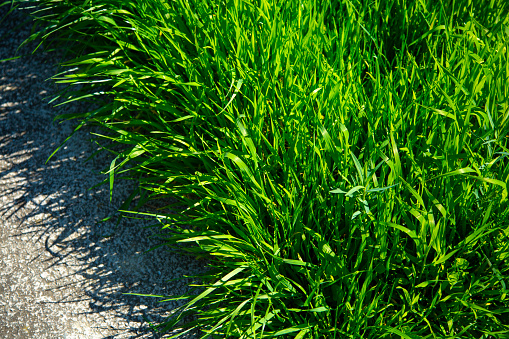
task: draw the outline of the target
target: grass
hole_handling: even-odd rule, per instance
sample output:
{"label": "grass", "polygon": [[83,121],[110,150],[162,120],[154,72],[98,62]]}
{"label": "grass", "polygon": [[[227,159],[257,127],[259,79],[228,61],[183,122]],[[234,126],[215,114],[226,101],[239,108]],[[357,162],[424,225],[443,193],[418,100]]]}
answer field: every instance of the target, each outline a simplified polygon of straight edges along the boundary
{"label": "grass", "polygon": [[[410,1],[240,0],[209,1],[199,0],[55,0],[15,1],[16,5],[32,5],[36,24],[31,40],[40,40],[45,48],[66,51],[65,70],[54,78],[70,86],[56,97],[62,104],[85,100],[99,104],[96,110],[62,118],[100,127],[95,140],[113,156],[105,171],[105,182],[113,193],[115,180],[122,177],[141,183],[122,207],[124,215],[139,215],[138,208],[150,200],[178,201],[146,214],[160,221],[164,244],[207,259],[211,268],[200,277],[199,294],[164,297],[187,299],[187,304],[158,328],[164,331],[172,328],[199,329],[203,338],[499,338],[509,335],[509,219],[508,196],[509,170],[509,3],[503,1],[433,0]],[[195,321],[183,321],[193,314]]]}

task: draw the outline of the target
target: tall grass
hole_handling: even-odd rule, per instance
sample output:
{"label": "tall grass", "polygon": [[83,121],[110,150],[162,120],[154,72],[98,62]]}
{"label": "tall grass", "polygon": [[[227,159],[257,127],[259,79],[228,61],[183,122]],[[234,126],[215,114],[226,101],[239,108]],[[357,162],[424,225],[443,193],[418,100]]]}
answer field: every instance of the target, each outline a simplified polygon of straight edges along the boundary
{"label": "tall grass", "polygon": [[[181,243],[197,244],[183,249],[198,257],[207,257],[211,269],[203,275],[200,294],[169,297],[189,300],[177,315],[158,327],[163,331],[175,327],[201,330],[204,338],[268,338],[277,336],[299,338],[483,338],[509,334],[509,220],[508,197],[509,169],[509,4],[504,1],[433,0],[427,1],[226,0],[222,1],[188,0],[41,0],[28,2],[36,7],[37,29],[30,40],[40,39],[46,47],[63,49],[68,53],[64,71],[54,79],[70,86],[57,97],[64,104],[88,99],[101,104],[98,109],[78,115],[57,117],[102,126],[96,140],[114,155],[104,174],[113,193],[115,178],[123,176],[141,183],[124,204],[124,213],[136,213],[135,196],[142,196],[138,205],[153,199],[175,198],[178,202],[147,214],[161,221],[166,246],[177,247]],[[196,321],[184,322],[186,315],[195,315]]]}

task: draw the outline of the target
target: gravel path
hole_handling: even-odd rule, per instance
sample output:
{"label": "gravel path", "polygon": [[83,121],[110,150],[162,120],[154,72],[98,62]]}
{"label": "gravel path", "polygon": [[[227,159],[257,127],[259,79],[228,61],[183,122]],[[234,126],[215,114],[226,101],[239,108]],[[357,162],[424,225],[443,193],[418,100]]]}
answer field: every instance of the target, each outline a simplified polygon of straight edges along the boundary
{"label": "gravel path", "polygon": [[[54,124],[52,118],[64,110],[79,109],[79,105],[54,108],[44,100],[56,90],[51,82],[45,80],[55,73],[56,56],[45,53],[0,63],[0,297],[0,338],[152,338],[158,336],[148,328],[144,318],[157,322],[161,316],[170,314],[176,303],[156,303],[159,299],[121,295],[127,292],[166,295],[180,293],[187,289],[188,280],[165,281],[198,272],[202,269],[200,263],[160,249],[146,254],[141,253],[158,242],[147,238],[156,232],[158,228],[144,229],[140,227],[151,223],[133,219],[123,221],[112,237],[103,237],[112,232],[114,223],[96,223],[115,211],[129,192],[129,184],[118,182],[114,194],[114,202],[110,203],[107,187],[86,190],[104,178],[97,173],[101,168],[93,163],[84,161],[93,150],[87,132],[79,133],[45,165],[46,160],[52,152],[71,132],[74,123]],[[29,33],[29,25],[23,23],[24,17],[19,12],[0,24],[0,60],[14,56],[16,48]],[[22,24],[23,30],[14,32],[14,26]],[[6,6],[0,9],[0,19],[6,12]],[[24,49],[17,54],[29,53],[31,49]]]}

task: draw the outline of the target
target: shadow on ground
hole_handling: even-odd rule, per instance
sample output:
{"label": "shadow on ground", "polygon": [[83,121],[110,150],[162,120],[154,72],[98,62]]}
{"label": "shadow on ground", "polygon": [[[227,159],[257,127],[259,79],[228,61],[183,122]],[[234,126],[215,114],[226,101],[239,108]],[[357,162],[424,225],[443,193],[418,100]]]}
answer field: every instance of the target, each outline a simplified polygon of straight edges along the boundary
{"label": "shadow on ground", "polygon": [[[159,243],[150,237],[157,233],[157,228],[142,228],[154,222],[127,218],[115,229],[115,221],[99,222],[115,212],[132,188],[129,182],[116,182],[113,202],[109,202],[109,193],[106,186],[91,190],[87,189],[105,178],[98,173],[104,163],[83,162],[94,150],[86,130],[77,134],[46,164],[47,158],[72,131],[72,123],[57,124],[52,122],[54,116],[70,109],[79,110],[79,105],[54,108],[44,99],[56,90],[47,79],[55,73],[56,55],[44,53],[0,63],[0,296],[0,338],[130,338],[157,337],[145,320],[157,323],[179,305],[175,302],[158,303],[158,299],[126,295],[122,293],[137,293],[162,295],[179,294],[187,291],[189,280],[166,281],[197,273],[204,268],[201,263],[161,249],[143,254],[148,249]],[[25,24],[21,31],[13,33],[14,27],[23,22],[21,14],[14,14],[2,23],[0,29],[0,60],[14,56],[15,49],[29,32]],[[0,8],[0,19],[6,11]],[[17,54],[30,52],[26,48]]]}

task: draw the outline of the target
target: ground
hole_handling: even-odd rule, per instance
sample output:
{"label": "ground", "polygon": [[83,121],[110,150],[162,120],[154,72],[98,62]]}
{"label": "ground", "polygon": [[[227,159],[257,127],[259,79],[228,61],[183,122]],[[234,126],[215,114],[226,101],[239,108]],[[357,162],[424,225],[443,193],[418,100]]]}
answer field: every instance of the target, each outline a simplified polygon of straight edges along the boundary
{"label": "ground", "polygon": [[[38,53],[30,56],[31,48],[26,48],[16,52],[16,47],[28,36],[30,25],[24,22],[24,16],[16,13],[0,24],[0,60],[18,55],[29,54],[21,58],[0,63],[0,296],[0,337],[4,339],[19,338],[149,338],[158,336],[149,329],[145,319],[157,321],[178,305],[172,302],[160,303],[154,298],[129,296],[121,293],[176,294],[186,291],[189,280],[165,281],[199,272],[203,263],[160,249],[146,254],[142,253],[159,242],[148,237],[158,232],[158,228],[142,229],[153,222],[137,220],[124,220],[114,233],[114,222],[97,223],[102,219],[112,214],[127,195],[132,185],[118,180],[112,203],[106,186],[87,190],[105,178],[99,174],[101,158],[85,163],[93,149],[87,129],[78,133],[46,164],[47,158],[70,133],[75,123],[67,122],[60,124],[52,122],[54,115],[81,109],[82,105],[55,107],[48,103],[48,97],[55,93],[55,85],[46,80],[55,73],[58,53]],[[0,18],[6,13],[7,5],[0,9]],[[14,30],[20,24],[21,30]]]}

